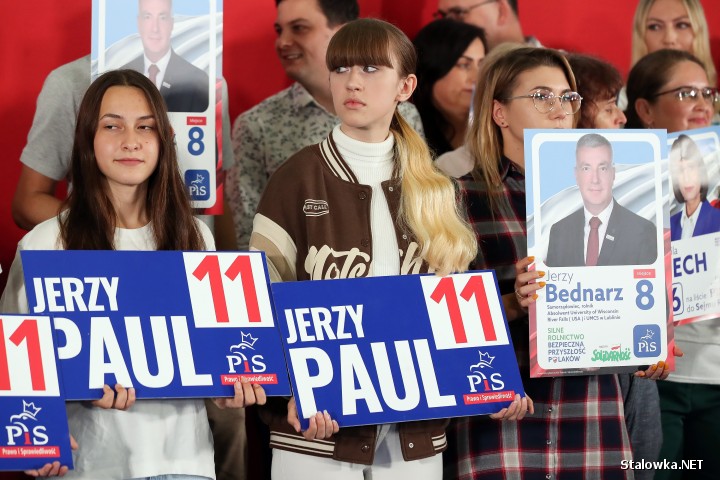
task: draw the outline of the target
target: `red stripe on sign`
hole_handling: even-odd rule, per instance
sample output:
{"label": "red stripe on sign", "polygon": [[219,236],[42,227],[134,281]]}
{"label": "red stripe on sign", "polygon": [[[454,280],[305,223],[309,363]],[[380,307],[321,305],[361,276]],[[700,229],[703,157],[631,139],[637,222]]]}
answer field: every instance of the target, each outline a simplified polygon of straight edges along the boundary
{"label": "red stripe on sign", "polygon": [[58,446],[46,446],[24,447],[4,447],[0,447],[0,458],[33,458],[56,457],[60,457],[60,450]]}
{"label": "red stripe on sign", "polygon": [[277,375],[273,373],[274,374],[221,374],[220,377],[222,385],[232,385],[238,382],[243,378],[247,379],[250,383],[257,384],[278,384]]}
{"label": "red stripe on sign", "polygon": [[512,401],[515,397],[515,391],[500,391],[496,392],[487,392],[475,394],[464,394],[464,403],[468,405],[501,402]]}
{"label": "red stripe on sign", "polygon": [[655,269],[634,269],[634,278],[655,278]]}
{"label": "red stripe on sign", "polygon": [[207,125],[207,118],[203,116],[188,116],[187,119],[187,125]]}

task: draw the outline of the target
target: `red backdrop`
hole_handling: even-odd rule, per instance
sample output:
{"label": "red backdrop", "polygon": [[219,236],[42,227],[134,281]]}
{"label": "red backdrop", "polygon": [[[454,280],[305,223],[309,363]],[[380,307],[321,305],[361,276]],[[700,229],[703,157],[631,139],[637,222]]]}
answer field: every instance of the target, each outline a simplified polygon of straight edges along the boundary
{"label": "red backdrop", "polygon": [[[0,92],[1,144],[5,152],[3,160],[5,172],[0,178],[0,263],[5,271],[0,278],[0,289],[4,286],[6,273],[12,260],[17,242],[24,232],[14,225],[10,212],[10,204],[20,170],[19,158],[34,114],[36,97],[47,74],[54,68],[90,52],[90,0],[35,0],[31,2],[14,2],[13,7],[4,9],[6,19],[0,32]],[[520,0],[520,16],[526,33],[533,33],[547,46],[595,54],[613,63],[624,73],[628,71],[631,22],[635,3],[625,0],[607,0],[603,2],[579,2],[572,0]],[[231,118],[289,84],[276,58],[273,46],[274,34],[272,27],[275,11],[274,0],[226,0],[224,27],[224,72],[229,85]],[[361,15],[384,18],[397,24],[412,37],[423,24],[429,21],[436,6],[436,0],[360,0]],[[705,1],[716,61],[720,65],[720,9],[709,8],[711,2]]]}
{"label": "red backdrop", "polygon": [[[53,68],[88,53],[90,42],[90,0],[35,0],[24,2],[14,2],[11,8],[4,8],[5,21],[0,32],[0,91],[4,93],[0,98],[0,144],[4,150],[5,174],[0,177],[0,263],[5,271],[0,278],[0,290],[4,287],[7,272],[14,255],[16,244],[24,232],[15,226],[10,213],[10,203],[20,171],[19,159],[35,110],[35,100],[45,77]],[[603,2],[578,2],[574,0],[520,0],[520,16],[525,32],[534,34],[547,46],[594,54],[614,63],[624,74],[628,70],[630,58],[630,31],[635,2],[624,0],[607,0]],[[276,58],[273,46],[274,34],[272,27],[275,12],[274,0],[225,0],[224,72],[229,85],[231,118],[289,84]],[[412,37],[420,27],[431,19],[437,0],[360,0],[361,15],[384,18],[396,24]],[[720,9],[710,8],[710,0],[704,0],[716,63],[720,67]],[[9,474],[0,474],[0,478],[10,478]]]}

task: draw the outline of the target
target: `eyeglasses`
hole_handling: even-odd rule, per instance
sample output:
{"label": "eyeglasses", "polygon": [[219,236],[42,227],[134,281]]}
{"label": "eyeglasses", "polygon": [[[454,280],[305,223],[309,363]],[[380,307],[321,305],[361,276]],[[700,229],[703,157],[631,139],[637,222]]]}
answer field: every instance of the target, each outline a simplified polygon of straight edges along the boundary
{"label": "eyeglasses", "polygon": [[576,92],[566,92],[556,96],[552,91],[541,89],[530,94],[506,98],[504,100],[511,100],[525,98],[532,98],[534,106],[537,111],[544,114],[552,111],[555,105],[556,99],[559,99],[562,110],[566,113],[570,115],[577,113],[581,106],[582,97]]}
{"label": "eyeglasses", "polygon": [[433,16],[436,19],[441,19],[448,18],[460,21],[462,21],[467,14],[472,10],[478,7],[488,4],[497,2],[499,0],[488,0],[475,4],[465,8],[459,7],[450,7],[447,11],[439,10],[434,13]]}
{"label": "eyeglasses", "polygon": [[667,94],[674,94],[679,101],[699,100],[700,94],[707,101],[712,104],[716,104],[720,103],[720,93],[717,88],[707,87],[700,88],[689,86],[681,86],[676,88],[658,93],[652,96],[655,97]]}

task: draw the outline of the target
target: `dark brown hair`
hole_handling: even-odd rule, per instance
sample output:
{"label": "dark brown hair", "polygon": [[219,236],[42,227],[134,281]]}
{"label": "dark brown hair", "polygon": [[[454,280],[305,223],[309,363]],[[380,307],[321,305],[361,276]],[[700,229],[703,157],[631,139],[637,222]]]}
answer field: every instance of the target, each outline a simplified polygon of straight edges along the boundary
{"label": "dark brown hair", "polygon": [[677,64],[686,61],[694,62],[707,72],[702,62],[690,53],[684,51],[671,49],[662,49],[649,54],[642,58],[634,65],[629,74],[627,84],[627,94],[628,104],[626,112],[627,121],[626,128],[646,128],[638,115],[635,104],[638,99],[644,99],[652,104],[656,102],[656,96],[670,80],[673,69]]}
{"label": "dark brown hair", "polygon": [[593,56],[573,53],[567,56],[577,83],[578,91],[583,98],[577,128],[595,128],[594,120],[598,112],[598,103],[609,100],[618,95],[623,85],[623,80],[617,69],[610,64]]}
{"label": "dark brown hair", "polygon": [[437,156],[453,149],[450,142],[455,133],[453,127],[436,106],[434,101],[433,90],[436,83],[447,75],[456,65],[471,43],[477,39],[481,40],[485,53],[488,49],[483,30],[473,25],[449,19],[439,19],[428,24],[419,31],[413,42],[417,51],[418,59],[417,75],[418,85],[413,96],[413,100],[420,114],[426,139],[431,149]]}
{"label": "dark brown hair", "polygon": [[[359,5],[357,0],[317,0],[317,3],[320,9],[326,18],[328,27],[332,28],[349,22],[358,18],[359,14]],[[276,7],[284,0],[276,0]]]}
{"label": "dark brown hair", "polygon": [[117,70],[107,72],[96,79],[85,93],[79,109],[71,160],[71,173],[72,189],[63,206],[68,212],[60,217],[60,231],[64,249],[110,250],[115,248],[114,239],[117,215],[108,193],[107,180],[98,167],[94,149],[94,141],[99,121],[100,108],[104,95],[109,88],[116,86],[132,87],[141,91],[146,99],[155,120],[159,146],[157,166],[147,181],[146,211],[150,218],[156,250],[201,250],[205,248],[204,241],[193,217],[188,195],[180,175],[174,141],[174,134],[168,118],[165,103],[155,85],[142,74],[131,70]]}

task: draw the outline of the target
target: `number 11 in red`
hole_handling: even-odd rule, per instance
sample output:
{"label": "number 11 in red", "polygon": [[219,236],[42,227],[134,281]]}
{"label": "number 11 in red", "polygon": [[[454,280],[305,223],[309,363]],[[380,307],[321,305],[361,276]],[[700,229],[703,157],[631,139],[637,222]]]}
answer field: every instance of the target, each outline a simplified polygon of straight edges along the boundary
{"label": "number 11 in red", "polygon": [[[445,299],[455,340],[459,344],[468,342],[464,323],[454,283],[454,277],[445,277],[441,279],[430,297],[434,301],[439,304],[444,297]],[[481,276],[472,276],[468,281],[460,294],[461,298],[469,302],[474,295],[482,329],[486,341],[496,341],[497,337],[492,320],[488,304],[486,290]]]}
{"label": "number 11 in red", "polygon": [[[207,276],[209,280],[217,323],[229,323],[229,315],[219,262],[218,255],[207,255],[199,264],[192,274],[200,281]],[[249,322],[261,322],[257,295],[253,278],[250,257],[241,255],[236,258],[224,274],[229,280],[234,281],[239,275],[242,287]]]}

